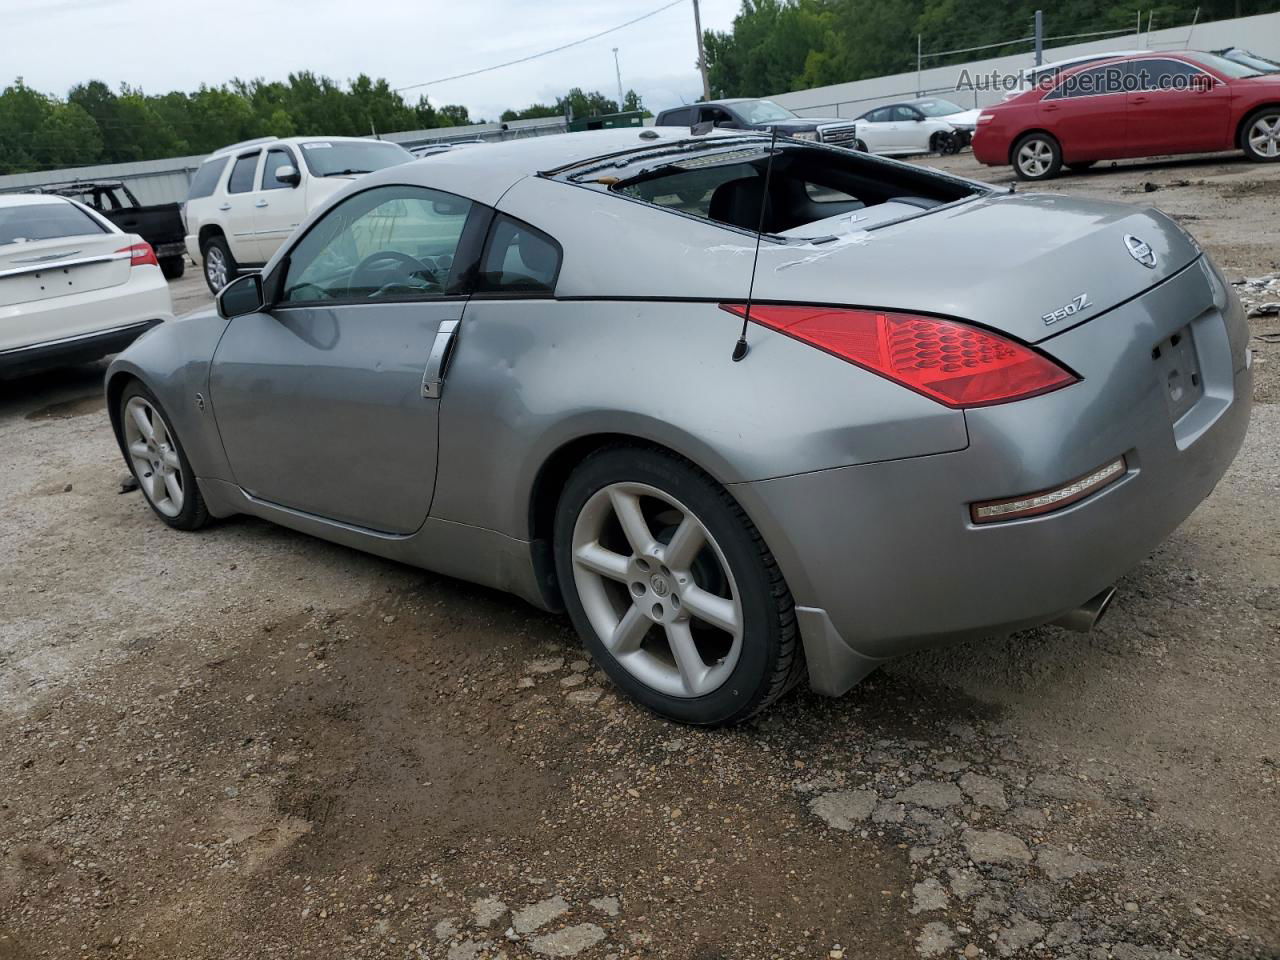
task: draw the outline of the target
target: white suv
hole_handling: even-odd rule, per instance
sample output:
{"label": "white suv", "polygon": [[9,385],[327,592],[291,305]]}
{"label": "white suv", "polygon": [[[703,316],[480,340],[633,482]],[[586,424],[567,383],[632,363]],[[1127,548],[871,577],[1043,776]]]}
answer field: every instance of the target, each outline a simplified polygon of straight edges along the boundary
{"label": "white suv", "polygon": [[263,266],[306,215],[357,176],[415,159],[398,144],[364,138],[332,137],[299,137],[283,139],[270,137],[227,146],[210,155],[201,165],[192,180],[185,210],[187,251],[197,265],[201,265],[210,290],[216,293],[243,269]]}

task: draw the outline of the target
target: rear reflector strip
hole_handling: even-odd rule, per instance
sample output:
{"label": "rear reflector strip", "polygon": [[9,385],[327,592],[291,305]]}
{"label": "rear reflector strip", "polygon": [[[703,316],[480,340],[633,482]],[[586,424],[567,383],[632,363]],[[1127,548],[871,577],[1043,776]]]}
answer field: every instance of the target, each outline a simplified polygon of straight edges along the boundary
{"label": "rear reflector strip", "polygon": [[1060,487],[1016,498],[975,503],[970,505],[971,519],[977,524],[997,522],[1044,514],[1057,510],[1085,498],[1119,479],[1126,472],[1127,466],[1125,459],[1121,457],[1087,475]]}

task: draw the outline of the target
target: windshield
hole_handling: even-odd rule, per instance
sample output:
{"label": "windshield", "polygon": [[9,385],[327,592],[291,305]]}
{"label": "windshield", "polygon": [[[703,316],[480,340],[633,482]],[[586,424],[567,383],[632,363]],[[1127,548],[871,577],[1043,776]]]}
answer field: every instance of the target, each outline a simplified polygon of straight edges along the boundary
{"label": "windshield", "polygon": [[412,160],[413,156],[397,144],[379,141],[311,141],[302,144],[302,152],[308,168],[313,175],[319,177],[348,175],[368,173]]}
{"label": "windshield", "polygon": [[734,110],[740,114],[748,123],[763,123],[782,120],[795,119],[796,114],[768,100],[750,100],[733,104]]}
{"label": "windshield", "polygon": [[1245,50],[1234,49],[1219,55],[1263,73],[1269,73],[1280,72],[1280,65]]}
{"label": "windshield", "polygon": [[964,112],[964,108],[950,101],[943,99],[930,99],[932,100],[917,101],[913,105],[928,117],[941,117]]}
{"label": "windshield", "polygon": [[1260,76],[1261,72],[1243,64],[1214,54],[1197,52],[1186,54],[1190,59],[1209,67],[1228,77],[1235,79]]}
{"label": "windshield", "polygon": [[0,245],[105,233],[106,229],[82,210],[69,202],[54,202],[0,207]]}

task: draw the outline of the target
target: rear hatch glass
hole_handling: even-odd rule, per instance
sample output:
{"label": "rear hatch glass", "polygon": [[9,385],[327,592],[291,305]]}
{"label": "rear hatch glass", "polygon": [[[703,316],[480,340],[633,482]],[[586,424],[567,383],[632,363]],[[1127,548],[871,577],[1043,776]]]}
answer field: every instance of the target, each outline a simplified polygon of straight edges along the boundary
{"label": "rear hatch glass", "polygon": [[119,254],[120,249],[128,247],[128,238],[108,230],[79,207],[64,201],[0,206],[0,307],[48,299],[102,289],[127,282],[131,268],[129,253]]}

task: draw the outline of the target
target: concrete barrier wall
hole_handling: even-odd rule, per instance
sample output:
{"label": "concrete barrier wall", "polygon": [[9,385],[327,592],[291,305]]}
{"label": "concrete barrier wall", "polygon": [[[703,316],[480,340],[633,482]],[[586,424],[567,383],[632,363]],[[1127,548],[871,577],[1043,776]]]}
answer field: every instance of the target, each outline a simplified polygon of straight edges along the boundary
{"label": "concrete barrier wall", "polygon": [[[773,95],[769,98],[803,116],[856,117],[882,103],[928,95],[943,96],[967,108],[984,106],[1002,101],[1004,90],[979,91],[957,90],[957,81],[966,70],[972,78],[992,73],[1015,74],[1034,65],[1034,54],[1030,52],[955,65],[926,69],[919,74],[911,72]],[[1195,49],[1207,50],[1241,46],[1273,58],[1280,57],[1280,12],[1249,17],[1166,29],[1143,32],[1140,43],[1136,32],[1097,41],[1045,48],[1044,63],[1099,52],[1134,49],[1169,50]]]}

